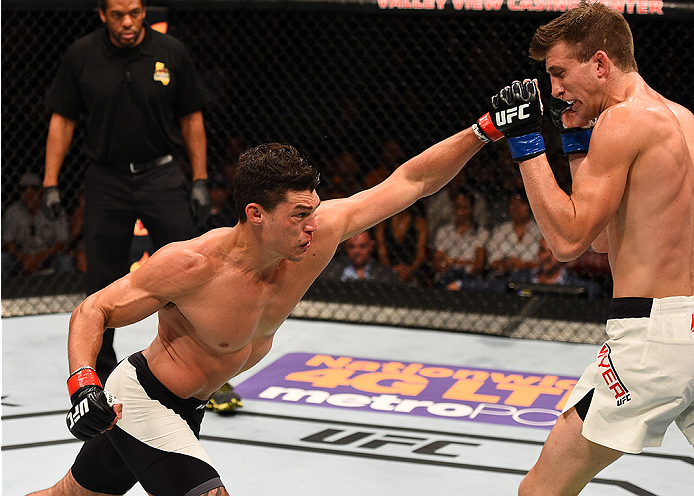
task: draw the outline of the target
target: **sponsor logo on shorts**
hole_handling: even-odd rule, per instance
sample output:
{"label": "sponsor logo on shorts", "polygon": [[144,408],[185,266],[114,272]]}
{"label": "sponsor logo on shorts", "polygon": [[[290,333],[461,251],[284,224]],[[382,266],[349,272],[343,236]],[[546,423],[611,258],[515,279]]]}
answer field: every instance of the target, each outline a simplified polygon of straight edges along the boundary
{"label": "sponsor logo on shorts", "polygon": [[603,369],[601,372],[602,377],[608,387],[615,394],[616,406],[620,406],[631,400],[630,394],[627,388],[620,378],[612,362],[611,355],[611,349],[608,344],[604,344],[598,354],[598,368]]}

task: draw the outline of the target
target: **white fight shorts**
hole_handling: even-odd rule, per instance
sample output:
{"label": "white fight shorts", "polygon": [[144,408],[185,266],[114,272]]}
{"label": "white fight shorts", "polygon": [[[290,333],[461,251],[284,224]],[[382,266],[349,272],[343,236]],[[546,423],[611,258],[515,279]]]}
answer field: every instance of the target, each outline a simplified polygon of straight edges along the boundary
{"label": "white fight shorts", "polygon": [[660,299],[638,298],[616,298],[611,301],[606,330],[609,339],[598,351],[597,360],[587,368],[571,394],[564,411],[574,406],[592,392],[592,399],[585,415],[582,433],[585,438],[598,444],[626,453],[640,453],[644,447],[660,446],[667,427],[674,421],[690,442],[694,443],[694,297],[670,297]]}

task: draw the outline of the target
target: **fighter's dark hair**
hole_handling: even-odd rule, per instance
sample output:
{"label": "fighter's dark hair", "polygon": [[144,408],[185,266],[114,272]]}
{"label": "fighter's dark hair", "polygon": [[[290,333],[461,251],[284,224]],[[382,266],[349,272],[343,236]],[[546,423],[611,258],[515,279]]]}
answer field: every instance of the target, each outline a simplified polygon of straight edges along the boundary
{"label": "fighter's dark hair", "polygon": [[315,191],[320,181],[319,173],[297,149],[289,145],[274,143],[269,143],[249,149],[240,155],[234,181],[234,195],[235,203],[240,222],[244,223],[247,219],[245,211],[246,206],[251,203],[257,203],[267,211],[271,211],[286,198],[287,192],[292,191]]}

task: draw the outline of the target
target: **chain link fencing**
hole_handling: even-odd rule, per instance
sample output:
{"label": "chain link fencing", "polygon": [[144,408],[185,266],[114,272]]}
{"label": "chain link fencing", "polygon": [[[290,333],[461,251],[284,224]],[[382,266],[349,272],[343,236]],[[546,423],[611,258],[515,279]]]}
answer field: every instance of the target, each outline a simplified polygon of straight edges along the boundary
{"label": "chain link fencing", "polygon": [[[380,181],[401,162],[470,124],[487,109],[489,95],[514,79],[537,78],[544,96],[551,92],[543,64],[530,60],[526,49],[536,28],[552,17],[543,14],[511,15],[459,12],[383,11],[338,4],[208,2],[196,9],[172,1],[169,10],[148,9],[168,19],[168,32],[185,43],[212,97],[205,110],[209,168],[217,177],[231,177],[237,157],[245,148],[266,142],[288,142],[303,151],[323,174],[319,193],[323,199],[345,196]],[[581,342],[600,342],[612,283],[605,255],[589,253],[563,268],[569,276],[565,284],[538,284],[536,279],[510,280],[503,264],[494,262],[518,257],[531,265],[542,264],[538,238],[524,244],[514,256],[514,236],[497,234],[501,226],[523,212],[522,183],[504,143],[486,146],[448,187],[372,230],[374,264],[404,265],[399,283],[342,282],[340,278],[320,277],[293,313],[299,317],[374,323]],[[69,311],[84,297],[84,262],[81,244],[81,188],[87,159],[82,150],[83,128],[78,124],[74,140],[61,172],[60,185],[66,217],[57,253],[33,267],[6,259],[13,204],[24,201],[32,173],[42,179],[45,144],[50,115],[43,101],[65,50],[76,39],[101,25],[95,8],[22,10],[22,2],[2,9],[2,177],[3,245],[2,316]],[[694,77],[691,53],[694,25],[689,17],[630,18],[640,72],[649,84],[668,97],[694,109]],[[550,162],[561,187],[570,190],[570,178],[556,132],[547,120],[544,131]],[[468,228],[475,230],[484,261],[463,234]],[[41,251],[28,239],[18,239],[29,253]],[[462,227],[471,210],[475,228]],[[133,249],[133,263],[143,253]],[[22,236],[32,238],[25,225]]]}

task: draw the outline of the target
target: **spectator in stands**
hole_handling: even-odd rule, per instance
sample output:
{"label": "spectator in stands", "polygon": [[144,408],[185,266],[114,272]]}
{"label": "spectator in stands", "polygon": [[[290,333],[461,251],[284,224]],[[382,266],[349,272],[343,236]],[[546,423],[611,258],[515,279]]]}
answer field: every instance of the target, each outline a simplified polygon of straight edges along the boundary
{"label": "spectator in stands", "polygon": [[400,144],[395,139],[389,138],[383,142],[380,155],[378,166],[367,173],[364,182],[365,188],[370,188],[378,184],[384,180],[400,165],[406,160],[405,154]]}
{"label": "spectator in stands", "polygon": [[342,243],[343,252],[331,260],[320,276],[321,279],[345,282],[362,280],[381,283],[400,284],[399,276],[389,268],[382,265],[371,256],[376,245],[369,231],[365,231],[351,237]]}
{"label": "spectator in stands", "polygon": [[64,250],[69,237],[67,220],[62,213],[55,222],[48,220],[41,209],[41,200],[42,182],[37,174],[26,173],[19,180],[20,200],[13,203],[5,210],[2,219],[2,275],[30,274],[42,271],[65,273],[73,272],[74,267],[73,261]]}
{"label": "spectator in stands", "polygon": [[455,217],[456,206],[454,204],[454,200],[459,190],[464,189],[467,193],[473,196],[474,209],[472,213],[475,224],[480,227],[487,227],[488,223],[488,214],[486,206],[486,201],[482,193],[472,186],[468,180],[467,168],[464,168],[448,185],[435,194],[425,199],[426,219],[429,230],[430,241],[435,244],[439,229],[445,225],[450,224]]}
{"label": "spectator in stands", "polygon": [[453,290],[462,289],[466,280],[474,283],[483,276],[486,258],[486,245],[489,239],[490,235],[488,230],[478,226],[474,218],[475,202],[475,197],[473,193],[464,189],[460,189],[453,195],[452,202],[455,207],[454,214],[454,220],[440,228],[435,238],[434,245],[433,267],[436,274],[435,279],[435,286],[442,287]]}
{"label": "spectator in stands", "polygon": [[519,270],[509,276],[509,282],[520,283],[525,283],[583,288],[590,299],[598,299],[600,296],[600,287],[595,282],[585,278],[582,278],[569,271],[566,263],[558,261],[552,252],[546,240],[541,238],[538,245],[538,263],[536,267],[531,269],[528,268]]}
{"label": "spectator in stands", "polygon": [[350,196],[358,191],[362,183],[359,163],[355,155],[348,151],[342,151],[328,164],[328,169],[330,173],[325,185],[322,185],[322,192],[321,197],[325,199],[341,198]]}
{"label": "spectator in stands", "polygon": [[419,202],[374,227],[374,231],[377,247],[377,256],[380,263],[385,266],[393,269],[398,275],[400,281],[420,284],[428,282],[428,231],[425,219],[421,212],[421,205]]}
{"label": "spectator in stands", "polygon": [[221,173],[217,171],[212,171],[209,176],[208,181],[208,185],[211,201],[211,208],[209,217],[206,221],[199,229],[199,234],[202,234],[212,229],[223,227],[233,227],[239,220],[233,200],[230,188],[225,176]]}
{"label": "spectator in stands", "polygon": [[488,267],[493,277],[506,277],[519,270],[526,269],[531,269],[537,266],[539,240],[542,236],[538,226],[532,216],[529,204],[524,191],[520,190],[510,196],[508,206],[510,220],[502,223],[492,230],[491,237],[487,246],[488,256]]}

